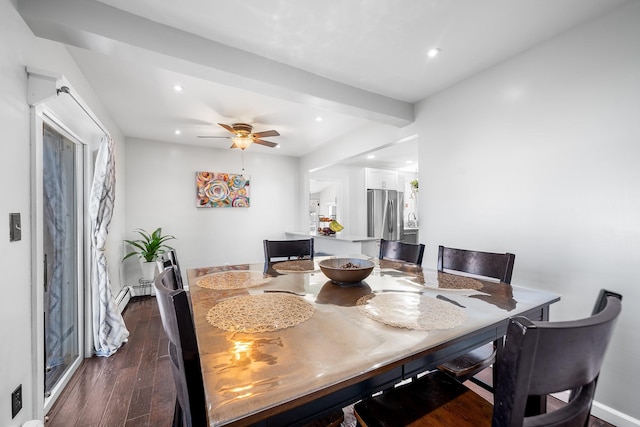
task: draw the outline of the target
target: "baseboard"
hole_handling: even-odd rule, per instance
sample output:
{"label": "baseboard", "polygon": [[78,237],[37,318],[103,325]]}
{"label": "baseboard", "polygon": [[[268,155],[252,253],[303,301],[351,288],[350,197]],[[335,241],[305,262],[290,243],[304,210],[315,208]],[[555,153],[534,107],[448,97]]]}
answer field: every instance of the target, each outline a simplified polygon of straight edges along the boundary
{"label": "baseboard", "polygon": [[567,403],[569,398],[570,393],[568,390],[566,391],[555,393],[553,393],[550,395],[562,401],[563,402]]}
{"label": "baseboard", "polygon": [[128,303],[131,298],[131,288],[128,286],[123,287],[118,294],[115,299],[119,312],[122,313],[126,307]]}
{"label": "baseboard", "polygon": [[636,427],[640,426],[640,420],[639,420],[605,405],[593,400],[592,406],[591,415],[618,427]]}
{"label": "baseboard", "polygon": [[[636,419],[598,402],[594,400],[592,406],[591,415],[618,427],[640,427],[640,420]],[[555,397],[566,403],[569,397],[569,391],[565,391],[563,392],[551,394]]]}

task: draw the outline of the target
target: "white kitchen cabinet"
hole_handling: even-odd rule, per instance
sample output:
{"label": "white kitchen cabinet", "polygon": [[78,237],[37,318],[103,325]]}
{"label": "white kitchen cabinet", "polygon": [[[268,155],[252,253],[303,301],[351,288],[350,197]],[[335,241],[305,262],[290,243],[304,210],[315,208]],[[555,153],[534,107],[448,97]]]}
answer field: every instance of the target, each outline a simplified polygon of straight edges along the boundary
{"label": "white kitchen cabinet", "polygon": [[398,175],[396,171],[369,168],[365,168],[365,180],[367,189],[376,189],[397,190],[398,184]]}

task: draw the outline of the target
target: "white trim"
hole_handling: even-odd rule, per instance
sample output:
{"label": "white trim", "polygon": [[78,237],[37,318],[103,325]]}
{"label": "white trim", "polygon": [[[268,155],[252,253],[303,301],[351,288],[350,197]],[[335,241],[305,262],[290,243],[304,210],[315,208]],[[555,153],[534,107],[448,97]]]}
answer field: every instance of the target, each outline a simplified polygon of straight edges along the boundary
{"label": "white trim", "polygon": [[118,294],[115,299],[119,312],[122,313],[126,307],[131,298],[132,294],[132,290],[130,286],[126,286],[122,288]]}
{"label": "white trim", "polygon": [[[78,355],[52,389],[50,395],[44,397],[44,414],[49,411],[81,363],[84,358],[85,338],[85,292],[84,285],[89,277],[87,273],[88,265],[85,261],[89,237],[86,233],[86,188],[90,185],[87,181],[84,164],[86,160],[87,145],[76,136],[70,129],[54,119],[52,113],[43,106],[41,128],[46,124],[74,143],[74,166],[76,205],[76,220],[75,224],[76,232],[76,245],[77,249],[76,258],[77,269],[76,273],[77,281],[77,305],[76,322],[77,330],[76,334]],[[38,212],[43,221],[42,208],[42,197],[37,202],[40,207]],[[42,155],[42,140],[40,140],[40,154]],[[44,346],[38,350],[44,353]],[[42,258],[42,248],[38,254]],[[43,370],[43,364],[40,369]]]}
{"label": "white trim", "polygon": [[640,420],[635,418],[594,400],[592,406],[591,415],[592,415],[602,420],[619,427],[636,427],[640,426]]}
{"label": "white trim", "polygon": [[32,275],[31,280],[33,313],[32,318],[32,372],[34,372],[32,388],[33,414],[35,419],[44,419],[44,353],[43,349],[44,335],[43,294],[44,290],[42,280],[44,274],[43,261],[43,220],[42,216],[43,180],[43,168],[42,129],[43,123],[41,106],[31,107],[31,216],[32,220],[31,224],[32,248],[31,254],[32,264]]}
{"label": "white trim", "polygon": [[[640,426],[640,420],[634,418],[627,415],[608,406],[593,400],[591,414],[592,415],[602,420],[619,427],[636,427]],[[552,394],[552,396],[566,403],[569,398],[570,393],[569,390]]]}
{"label": "white trim", "polygon": [[31,107],[31,187],[32,201],[31,206],[32,228],[32,292],[33,321],[32,326],[34,333],[32,337],[32,368],[34,373],[33,396],[34,417],[41,420],[55,402],[55,398],[44,398],[44,298],[44,286],[42,279],[44,275],[43,242],[43,232],[44,228],[42,211],[43,207],[43,127],[46,123],[76,143],[76,173],[78,177],[76,193],[78,197],[77,203],[78,249],[78,316],[77,320],[78,336],[78,357],[52,390],[52,396],[56,396],[56,392],[64,387],[87,354],[86,349],[86,311],[88,294],[84,288],[84,284],[89,283],[90,272],[88,268],[87,255],[90,244],[86,216],[87,202],[86,198],[89,190],[93,168],[91,164],[85,165],[91,150],[89,145],[60,121],[55,113],[44,104]]}
{"label": "white trim", "polygon": [[28,99],[29,105],[34,106],[41,104],[54,97],[57,96],[57,85],[62,79],[62,75],[43,70],[35,69],[31,67],[27,67],[26,69],[28,76]]}

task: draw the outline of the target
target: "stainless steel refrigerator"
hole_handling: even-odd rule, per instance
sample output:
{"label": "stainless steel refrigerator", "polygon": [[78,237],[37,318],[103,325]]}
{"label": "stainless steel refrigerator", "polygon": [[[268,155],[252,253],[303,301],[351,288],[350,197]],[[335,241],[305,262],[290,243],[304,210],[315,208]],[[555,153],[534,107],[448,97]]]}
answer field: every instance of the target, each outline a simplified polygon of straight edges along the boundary
{"label": "stainless steel refrigerator", "polygon": [[404,199],[403,192],[393,190],[371,189],[367,189],[367,235],[370,237],[382,238],[386,240],[403,240],[404,236],[403,219]]}

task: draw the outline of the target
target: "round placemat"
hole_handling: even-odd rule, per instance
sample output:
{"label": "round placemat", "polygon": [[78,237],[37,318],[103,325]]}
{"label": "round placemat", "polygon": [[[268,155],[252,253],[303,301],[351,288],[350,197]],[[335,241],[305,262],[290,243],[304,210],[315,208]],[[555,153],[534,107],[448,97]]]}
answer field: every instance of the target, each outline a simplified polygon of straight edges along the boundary
{"label": "round placemat", "polygon": [[424,295],[404,293],[391,293],[371,294],[360,298],[357,302],[357,309],[367,317],[390,326],[415,330],[421,330],[450,329],[463,324],[467,319],[467,314],[463,309],[450,303],[441,301]]}
{"label": "round placemat", "polygon": [[379,259],[379,268],[382,269],[392,269],[396,270],[400,269],[403,265],[404,264],[402,261],[398,261],[387,259]]}
{"label": "round placemat", "polygon": [[314,312],[314,306],[298,296],[283,294],[256,294],[233,298],[221,301],[209,310],[206,317],[210,324],[226,331],[254,333],[259,332],[271,332],[295,326],[311,318]]}
{"label": "round placemat", "polygon": [[483,283],[476,279],[470,277],[434,271],[423,275],[424,277],[424,285],[428,288],[446,291],[475,291],[483,289]]}
{"label": "round placemat", "polygon": [[280,273],[301,273],[317,271],[313,260],[292,260],[290,261],[284,261],[273,264],[272,268],[276,271]]}
{"label": "round placemat", "polygon": [[438,289],[467,290],[478,290],[483,288],[483,284],[479,281],[475,279],[468,277],[457,275],[445,273],[438,273]]}
{"label": "round placemat", "polygon": [[217,272],[203,277],[196,281],[196,285],[205,288],[218,290],[239,289],[247,288],[261,285],[267,283],[271,278],[265,278],[261,272],[251,271],[230,270],[230,271]]}

